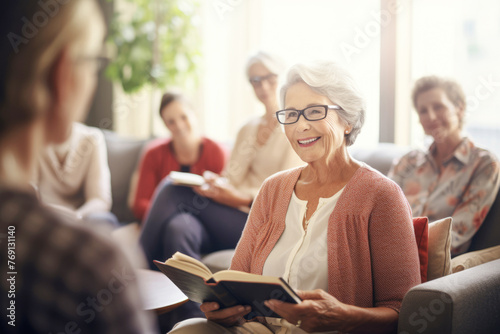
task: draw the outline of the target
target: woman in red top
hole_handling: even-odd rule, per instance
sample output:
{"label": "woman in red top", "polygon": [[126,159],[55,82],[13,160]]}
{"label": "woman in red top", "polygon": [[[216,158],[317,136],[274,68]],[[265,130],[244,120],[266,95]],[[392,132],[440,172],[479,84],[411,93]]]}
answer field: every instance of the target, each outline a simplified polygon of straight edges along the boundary
{"label": "woman in red top", "polygon": [[133,212],[137,218],[143,221],[149,209],[155,189],[166,176],[172,171],[188,172],[201,175],[207,170],[218,174],[223,170],[226,159],[226,152],[221,145],[205,137],[200,136],[196,128],[196,120],[191,107],[182,95],[173,93],[165,93],[160,104],[160,115],[171,134],[171,138],[164,138],[153,141],[147,148],[141,160],[139,171],[139,177],[133,203]]}

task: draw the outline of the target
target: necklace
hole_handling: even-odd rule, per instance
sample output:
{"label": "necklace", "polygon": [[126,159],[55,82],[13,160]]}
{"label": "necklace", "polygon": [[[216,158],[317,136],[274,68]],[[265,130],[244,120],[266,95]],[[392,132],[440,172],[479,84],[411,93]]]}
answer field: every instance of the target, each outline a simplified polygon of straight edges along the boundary
{"label": "necklace", "polygon": [[306,203],[306,207],[305,211],[304,216],[305,223],[304,230],[307,231],[308,227],[309,224],[311,220],[319,210],[325,203],[325,202],[320,200],[315,211],[313,213],[309,219],[306,219],[308,209],[308,205]]}
{"label": "necklace", "polygon": [[[306,232],[311,218],[307,219],[305,219],[305,225],[304,230],[306,230]],[[307,208],[306,211],[307,213]]]}

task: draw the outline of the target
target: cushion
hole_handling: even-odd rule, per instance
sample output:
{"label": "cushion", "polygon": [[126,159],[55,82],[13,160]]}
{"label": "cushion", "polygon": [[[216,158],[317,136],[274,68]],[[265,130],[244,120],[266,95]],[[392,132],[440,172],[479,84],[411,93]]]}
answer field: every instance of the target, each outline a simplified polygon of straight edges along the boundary
{"label": "cushion", "polygon": [[447,275],[451,273],[451,227],[452,219],[451,217],[447,217],[429,224],[428,234],[429,234],[428,243],[429,241],[428,250],[428,263],[427,280],[429,281]]}
{"label": "cushion", "polygon": [[463,254],[452,259],[451,262],[452,272],[454,273],[485,263],[498,259],[500,259],[500,245],[481,250],[467,253]]}
{"label": "cushion", "polygon": [[427,282],[428,258],[428,217],[417,217],[413,218],[413,222],[418,251],[420,266],[421,282]]}

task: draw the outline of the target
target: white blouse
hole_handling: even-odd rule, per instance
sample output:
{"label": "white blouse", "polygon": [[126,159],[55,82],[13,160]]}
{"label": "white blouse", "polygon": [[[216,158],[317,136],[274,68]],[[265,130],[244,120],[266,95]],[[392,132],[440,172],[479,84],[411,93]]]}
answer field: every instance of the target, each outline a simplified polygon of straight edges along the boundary
{"label": "white blouse", "polygon": [[295,289],[305,290],[320,289],[327,291],[328,287],[327,256],[327,229],[329,218],[343,190],[343,188],[330,198],[320,198],[316,210],[311,217],[305,231],[303,227],[303,219],[306,213],[307,201],[301,200],[293,193],[287,212],[285,223],[285,230],[267,258],[263,268],[263,275],[281,277],[285,280]]}
{"label": "white blouse", "polygon": [[[294,289],[305,290],[321,289],[328,291],[327,240],[327,229],[329,219],[344,188],[343,188],[330,198],[320,198],[316,210],[309,220],[306,231],[303,227],[303,222],[308,202],[298,198],[294,191],[290,202],[285,221],[285,229],[283,233],[266,260],[262,274],[268,276],[283,277]],[[266,321],[277,334],[302,334],[306,332],[285,320],[280,318],[272,318],[266,317]]]}

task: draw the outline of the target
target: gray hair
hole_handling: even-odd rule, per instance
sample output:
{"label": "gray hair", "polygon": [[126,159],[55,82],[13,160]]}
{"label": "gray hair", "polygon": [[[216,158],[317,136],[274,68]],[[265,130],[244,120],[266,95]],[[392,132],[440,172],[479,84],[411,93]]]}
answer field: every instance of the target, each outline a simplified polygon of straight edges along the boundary
{"label": "gray hair", "polygon": [[306,64],[300,63],[293,66],[289,69],[286,77],[285,82],[280,91],[280,97],[282,105],[284,107],[287,90],[293,85],[300,82],[307,84],[313,91],[326,97],[339,106],[344,110],[336,110],[339,117],[346,124],[351,127],[351,131],[345,135],[346,145],[349,146],[353,144],[364,123],[365,115],[365,101],[355,81],[348,71],[336,63],[331,61],[318,61]]}
{"label": "gray hair", "polygon": [[[412,100],[414,108],[418,111],[417,108],[417,100],[420,94],[431,90],[437,88],[443,90],[448,98],[453,104],[457,108],[462,108],[465,112],[466,108],[466,97],[462,87],[456,80],[449,78],[440,77],[432,75],[423,77],[417,80],[412,91]],[[462,129],[464,124],[464,118],[463,114],[459,116],[459,128]]]}
{"label": "gray hair", "polygon": [[279,75],[283,73],[285,69],[284,63],[282,59],[276,55],[271,54],[263,51],[259,51],[249,57],[245,68],[245,72],[248,78],[249,76],[249,71],[251,66],[257,63],[260,63],[265,66],[268,70],[274,74]]}

